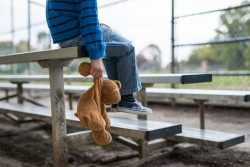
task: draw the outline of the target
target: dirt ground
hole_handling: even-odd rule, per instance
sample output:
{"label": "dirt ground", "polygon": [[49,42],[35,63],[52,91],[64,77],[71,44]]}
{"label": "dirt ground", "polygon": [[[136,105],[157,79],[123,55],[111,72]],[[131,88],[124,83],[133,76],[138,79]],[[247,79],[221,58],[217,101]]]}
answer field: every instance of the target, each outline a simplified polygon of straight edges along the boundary
{"label": "dirt ground", "polygon": [[[141,167],[197,167],[250,167],[250,110],[246,109],[219,107],[207,106],[205,115],[206,119],[206,129],[222,131],[235,133],[244,134],[246,139],[245,143],[223,150],[187,144],[181,144],[171,147],[166,147],[151,153],[154,154],[164,153],[169,152],[165,156],[142,164]],[[52,150],[51,129],[50,125],[42,122],[33,122],[18,124],[1,115],[0,118],[0,167],[46,167],[53,166],[52,155]],[[130,162],[136,159],[138,153],[125,146],[113,141],[110,145],[101,147],[94,144],[84,145],[80,148],[69,148],[69,167],[95,167],[104,166],[109,167],[116,166],[125,162]],[[178,105],[174,107],[166,104],[149,104],[155,113],[149,116],[149,120],[165,121],[175,123],[180,123],[186,127],[199,127],[199,116],[196,106],[182,106]],[[70,127],[68,131],[75,131],[79,129]],[[135,115],[127,114],[120,114],[125,116],[136,117]]]}

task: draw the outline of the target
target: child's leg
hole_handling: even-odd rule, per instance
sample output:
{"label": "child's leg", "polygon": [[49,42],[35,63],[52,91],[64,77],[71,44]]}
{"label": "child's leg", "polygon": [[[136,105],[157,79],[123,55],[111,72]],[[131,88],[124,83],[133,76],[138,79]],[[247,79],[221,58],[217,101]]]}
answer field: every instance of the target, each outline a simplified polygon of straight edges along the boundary
{"label": "child's leg", "polygon": [[104,25],[103,24],[102,28],[104,40],[106,43],[121,44],[125,45],[126,47],[126,56],[124,56],[118,55],[114,57],[109,57],[107,54],[107,57],[103,58],[103,62],[109,79],[118,80],[121,82],[122,86],[120,90],[121,96],[122,94],[122,99],[120,103],[118,105],[118,109],[121,111],[132,113],[141,114],[148,114],[152,113],[152,110],[148,108],[144,107],[134,98],[133,93],[139,91],[141,88],[141,83],[137,67],[136,62],[134,47],[131,42],[113,31],[108,26]]}
{"label": "child's leg", "polygon": [[131,42],[113,31],[108,27],[106,25],[102,25],[103,35],[104,40],[106,43],[121,44],[126,46],[126,56],[118,55],[114,57],[111,57],[107,55],[103,60],[107,74],[109,78],[109,79],[118,80],[122,83],[122,87],[120,90],[121,95],[124,95],[136,92],[140,90],[141,88],[141,82],[139,77],[136,63],[134,47]]}
{"label": "child's leg", "polygon": [[70,47],[74,47],[80,45],[84,45],[84,42],[81,35],[78,36],[72,39],[69,39],[69,40],[58,43],[58,45],[62,48]]}

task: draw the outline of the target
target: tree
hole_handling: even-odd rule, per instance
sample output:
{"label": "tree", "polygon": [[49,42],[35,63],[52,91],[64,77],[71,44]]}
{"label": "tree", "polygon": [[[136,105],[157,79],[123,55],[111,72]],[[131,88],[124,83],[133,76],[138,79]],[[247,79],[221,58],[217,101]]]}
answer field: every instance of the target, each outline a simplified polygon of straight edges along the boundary
{"label": "tree", "polygon": [[[245,8],[241,8],[233,10],[226,11],[225,13],[220,16],[220,25],[216,30],[217,36],[214,38],[217,40],[221,39],[230,38],[250,36],[250,11],[248,7],[243,7]],[[244,63],[245,61],[246,56],[244,56],[244,52],[248,47],[247,42],[239,42],[235,43],[218,45],[214,45],[213,48],[216,50],[220,57],[230,69],[245,69]],[[243,4],[247,3],[249,2],[243,2]]]}
{"label": "tree", "polygon": [[[211,63],[222,63],[230,69],[237,70],[243,70],[250,69],[250,44],[247,42],[233,42],[235,43],[219,44],[215,44],[208,47],[207,46],[203,46],[194,50],[191,55],[188,61],[190,64],[195,62],[200,63],[202,59],[206,59]],[[243,8],[233,9],[224,12],[220,17],[220,23],[219,27],[215,31],[217,32],[214,41],[240,37],[250,36],[250,10],[247,6]],[[246,0],[243,4],[248,3]]]}
{"label": "tree", "polygon": [[215,63],[219,62],[215,55],[215,50],[210,46],[202,46],[204,47],[199,47],[193,50],[193,52],[192,52],[190,57],[188,61],[189,64],[200,64],[203,60],[207,60],[208,61],[211,63]]}
{"label": "tree", "polygon": [[13,45],[12,41],[4,41],[0,42],[0,55],[10,54],[12,51],[12,43]]}

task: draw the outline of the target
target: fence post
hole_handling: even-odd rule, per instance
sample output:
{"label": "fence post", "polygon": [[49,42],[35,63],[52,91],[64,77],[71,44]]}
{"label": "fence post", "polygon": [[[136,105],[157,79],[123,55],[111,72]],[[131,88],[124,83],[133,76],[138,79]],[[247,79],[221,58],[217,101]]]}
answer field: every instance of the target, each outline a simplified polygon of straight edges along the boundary
{"label": "fence post", "polygon": [[[175,0],[172,0],[172,5],[171,20],[171,73],[175,73],[176,64],[175,63]],[[171,87],[174,88],[175,88],[175,84],[171,84]]]}

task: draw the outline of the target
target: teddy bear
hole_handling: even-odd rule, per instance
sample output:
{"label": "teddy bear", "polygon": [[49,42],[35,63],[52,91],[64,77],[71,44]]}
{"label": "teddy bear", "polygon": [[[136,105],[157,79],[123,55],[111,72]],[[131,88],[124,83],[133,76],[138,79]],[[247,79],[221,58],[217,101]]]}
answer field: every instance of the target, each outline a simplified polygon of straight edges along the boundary
{"label": "teddy bear", "polygon": [[[100,145],[105,145],[109,144],[112,140],[112,135],[106,130],[111,126],[110,120],[107,113],[105,105],[117,104],[121,100],[121,96],[119,90],[121,88],[121,84],[119,81],[99,78],[94,78],[94,83],[92,87],[91,87],[85,92],[81,95],[78,101],[77,107],[77,111],[75,115],[80,121],[81,125],[88,128],[92,130],[92,136],[95,142]],[[83,62],[79,66],[78,70],[81,75],[86,77],[86,76],[90,75],[91,64]]]}

